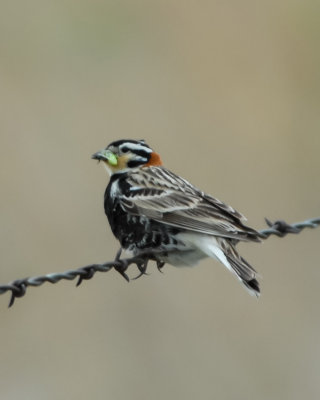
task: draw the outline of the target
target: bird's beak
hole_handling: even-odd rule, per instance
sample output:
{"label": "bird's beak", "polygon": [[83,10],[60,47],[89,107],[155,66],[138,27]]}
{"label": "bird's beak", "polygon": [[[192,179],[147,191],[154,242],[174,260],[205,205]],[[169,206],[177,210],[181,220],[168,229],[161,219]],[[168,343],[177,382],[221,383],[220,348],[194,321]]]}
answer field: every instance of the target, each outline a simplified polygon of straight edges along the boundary
{"label": "bird's beak", "polygon": [[110,165],[115,166],[118,164],[117,156],[109,150],[101,150],[103,151],[99,151],[93,154],[91,158],[100,161],[104,161],[109,163]]}

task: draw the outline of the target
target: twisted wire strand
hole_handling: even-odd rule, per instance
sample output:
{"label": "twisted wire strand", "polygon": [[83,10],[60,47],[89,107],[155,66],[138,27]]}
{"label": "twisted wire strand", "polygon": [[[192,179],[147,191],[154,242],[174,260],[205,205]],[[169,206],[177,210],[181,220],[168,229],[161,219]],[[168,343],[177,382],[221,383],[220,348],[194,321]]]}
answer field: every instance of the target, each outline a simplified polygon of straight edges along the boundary
{"label": "twisted wire strand", "polygon": [[[48,282],[54,284],[62,280],[71,280],[78,278],[76,286],[79,286],[83,280],[88,280],[92,278],[96,272],[107,272],[114,268],[118,272],[129,282],[129,278],[126,271],[130,265],[135,264],[138,268],[140,272],[137,278],[145,274],[148,262],[153,259],[151,255],[146,255],[142,257],[135,257],[124,259],[120,259],[121,250],[119,251],[114,261],[98,264],[93,264],[59,273],[52,273],[44,275],[15,280],[7,284],[0,285],[0,295],[5,293],[11,290],[11,297],[9,303],[9,308],[13,305],[16,298],[23,297],[26,293],[28,287],[32,286],[36,287]],[[288,234],[297,234],[306,228],[317,228],[320,224],[320,217],[316,218],[310,219],[292,224],[288,224],[285,221],[279,220],[272,222],[266,218],[267,228],[259,231],[261,238],[265,240],[271,236],[274,235],[282,238]],[[160,271],[164,264],[158,263],[157,266]]]}
{"label": "twisted wire strand", "polygon": [[272,222],[265,217],[265,220],[269,228],[259,231],[259,232],[265,240],[272,235],[275,235],[279,237],[283,237],[290,233],[292,234],[296,234],[300,233],[303,229],[308,228],[317,228],[320,224],[320,217],[316,218],[310,219],[304,221],[291,224],[289,224],[282,220],[278,220],[274,222]]}

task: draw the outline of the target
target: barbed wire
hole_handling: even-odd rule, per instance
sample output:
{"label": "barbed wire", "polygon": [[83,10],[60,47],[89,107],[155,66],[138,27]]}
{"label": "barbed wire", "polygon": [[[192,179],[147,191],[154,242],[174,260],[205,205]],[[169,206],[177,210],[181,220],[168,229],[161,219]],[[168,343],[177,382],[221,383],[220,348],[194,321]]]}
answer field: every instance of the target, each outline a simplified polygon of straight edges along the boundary
{"label": "barbed wire", "polygon": [[[151,255],[147,255],[123,259],[120,259],[121,251],[120,249],[114,261],[98,264],[93,264],[59,273],[52,273],[44,275],[15,280],[5,285],[0,285],[0,295],[5,293],[11,290],[11,297],[9,303],[9,308],[13,305],[16,298],[24,297],[29,286],[37,287],[47,282],[54,284],[62,280],[71,280],[78,278],[76,286],[79,286],[83,281],[93,278],[96,272],[107,272],[114,268],[118,272],[129,282],[129,278],[126,271],[130,265],[135,264],[140,272],[136,279],[146,273],[147,265],[150,260],[155,260]],[[282,238],[288,234],[297,234],[306,228],[317,228],[320,224],[320,217],[292,224],[289,224],[282,220],[278,220],[274,222],[265,219],[269,228],[259,231],[260,237],[264,240],[274,235]],[[157,266],[160,271],[164,264],[157,261]]]}
{"label": "barbed wire", "polygon": [[278,220],[274,222],[272,222],[265,217],[265,220],[269,228],[259,231],[259,232],[265,240],[272,235],[275,235],[279,237],[283,237],[289,234],[296,234],[300,233],[303,229],[308,228],[317,228],[320,224],[320,217],[300,222],[289,224],[282,220]]}

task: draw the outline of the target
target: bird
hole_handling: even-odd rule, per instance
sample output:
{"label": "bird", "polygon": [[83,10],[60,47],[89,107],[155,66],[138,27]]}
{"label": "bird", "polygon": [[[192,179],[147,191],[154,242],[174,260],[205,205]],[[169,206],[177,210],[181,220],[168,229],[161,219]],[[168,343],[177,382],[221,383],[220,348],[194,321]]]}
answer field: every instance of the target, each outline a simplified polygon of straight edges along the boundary
{"label": "bird", "polygon": [[123,139],[114,141],[105,148],[93,154],[92,158],[102,163],[111,177],[104,193],[104,209],[114,236],[119,240],[122,249],[128,251],[135,256],[147,256],[157,262],[159,269],[166,263],[175,266],[192,266],[207,257],[217,260],[236,276],[250,294],[258,297],[260,293],[257,271],[237,252],[236,245],[240,242],[261,242],[262,235],[254,229],[245,225],[246,218],[232,207],[202,191],[178,175],[163,166],[161,158],[144,140]]}

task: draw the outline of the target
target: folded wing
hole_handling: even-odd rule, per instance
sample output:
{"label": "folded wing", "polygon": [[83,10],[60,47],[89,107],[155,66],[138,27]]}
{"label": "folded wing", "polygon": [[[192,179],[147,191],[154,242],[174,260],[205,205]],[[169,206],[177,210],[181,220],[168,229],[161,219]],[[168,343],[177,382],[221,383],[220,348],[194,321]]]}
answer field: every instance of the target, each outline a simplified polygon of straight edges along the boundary
{"label": "folded wing", "polygon": [[167,170],[161,167],[144,168],[143,174],[133,173],[127,178],[130,183],[130,187],[125,194],[121,196],[120,203],[123,209],[127,212],[133,215],[142,215],[168,225],[195,232],[235,239],[243,241],[259,241],[259,233],[243,224],[245,218],[239,213],[232,208],[212,197],[205,194],[186,181]]}

